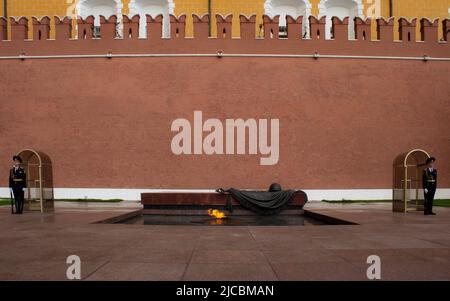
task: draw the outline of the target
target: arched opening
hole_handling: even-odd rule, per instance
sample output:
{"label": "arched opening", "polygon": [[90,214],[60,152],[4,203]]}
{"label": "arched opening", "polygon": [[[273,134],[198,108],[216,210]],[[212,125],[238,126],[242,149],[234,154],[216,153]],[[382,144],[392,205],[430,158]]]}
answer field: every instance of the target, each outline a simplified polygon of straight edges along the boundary
{"label": "arched opening", "polygon": [[309,30],[309,17],[311,14],[311,5],[309,0],[266,0],[265,5],[264,3],[265,14],[272,18],[277,15],[279,15],[279,38],[287,37],[287,31],[286,16],[289,15],[296,18],[303,15],[303,21],[302,36],[305,38],[309,38],[310,35]]}
{"label": "arched opening", "polygon": [[174,14],[175,5],[172,0],[131,0],[129,4],[129,15],[132,16],[139,14],[140,15],[139,34],[139,38],[146,38],[146,19],[145,15],[147,14],[155,17],[160,14],[163,14],[162,37],[166,38],[170,37],[170,14]]}
{"label": "arched opening", "polygon": [[49,156],[43,152],[30,149],[24,149],[16,154],[22,158],[22,166],[25,170],[27,177],[27,186],[25,194],[24,210],[36,210],[41,212],[52,211],[54,207],[53,181],[52,164]]}
{"label": "arched opening", "polygon": [[91,15],[94,16],[94,37],[100,37],[100,20],[99,16],[101,15],[108,19],[112,15],[117,15],[117,37],[122,37],[122,32],[123,28],[122,21],[122,11],[123,5],[121,0],[80,0],[77,5],[77,13],[79,17],[86,18]]}
{"label": "arched opening", "polygon": [[346,17],[349,17],[349,22],[348,33],[349,39],[355,39],[354,17],[359,17],[363,18],[363,5],[361,0],[321,0],[318,6],[319,8],[319,18],[325,16],[326,16],[325,35],[326,39],[332,39],[332,23],[331,18],[335,16],[342,20]]}
{"label": "arched opening", "polygon": [[393,212],[403,212],[423,210],[424,198],[422,183],[421,178],[423,169],[426,164],[426,160],[431,156],[426,151],[419,149],[415,149],[408,152],[401,154],[394,159],[393,166]]}

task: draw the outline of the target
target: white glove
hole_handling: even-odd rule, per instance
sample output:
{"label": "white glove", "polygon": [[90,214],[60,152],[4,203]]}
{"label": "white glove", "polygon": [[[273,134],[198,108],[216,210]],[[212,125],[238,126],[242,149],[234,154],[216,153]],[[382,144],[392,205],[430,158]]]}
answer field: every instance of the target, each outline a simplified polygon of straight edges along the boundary
{"label": "white glove", "polygon": [[425,188],[424,191],[426,193],[428,193],[428,189]]}
{"label": "white glove", "polygon": [[26,191],[26,188],[23,188],[23,191]]}

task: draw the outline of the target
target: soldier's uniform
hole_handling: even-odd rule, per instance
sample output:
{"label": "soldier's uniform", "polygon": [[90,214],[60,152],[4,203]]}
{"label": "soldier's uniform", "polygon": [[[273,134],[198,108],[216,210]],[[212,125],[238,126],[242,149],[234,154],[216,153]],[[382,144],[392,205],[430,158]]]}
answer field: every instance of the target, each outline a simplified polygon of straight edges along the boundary
{"label": "soldier's uniform", "polygon": [[16,167],[11,168],[9,176],[9,187],[12,188],[14,196],[16,212],[16,214],[22,214],[24,202],[24,188],[26,188],[27,187],[25,170],[20,166]]}
{"label": "soldier's uniform", "polygon": [[[437,186],[437,171],[435,168],[431,168],[427,167],[423,172],[423,184],[425,201],[424,202],[424,214],[426,215],[431,214],[435,214],[432,212],[433,206],[433,202]],[[426,188],[427,192],[424,192]]]}

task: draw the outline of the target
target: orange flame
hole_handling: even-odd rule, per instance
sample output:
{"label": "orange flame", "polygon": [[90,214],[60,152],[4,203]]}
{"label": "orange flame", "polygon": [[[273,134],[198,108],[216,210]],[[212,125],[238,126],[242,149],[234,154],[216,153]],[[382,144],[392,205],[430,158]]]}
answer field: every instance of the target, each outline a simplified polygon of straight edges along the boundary
{"label": "orange flame", "polygon": [[226,218],[226,217],[225,213],[220,211],[216,209],[208,209],[208,215],[217,219],[222,219]]}

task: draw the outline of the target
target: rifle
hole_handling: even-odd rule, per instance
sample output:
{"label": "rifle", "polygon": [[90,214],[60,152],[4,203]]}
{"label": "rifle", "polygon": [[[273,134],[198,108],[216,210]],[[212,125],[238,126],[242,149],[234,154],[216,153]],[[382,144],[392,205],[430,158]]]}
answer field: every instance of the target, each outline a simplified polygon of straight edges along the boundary
{"label": "rifle", "polygon": [[14,214],[14,202],[12,188],[10,188],[10,192],[11,206],[11,214]]}

